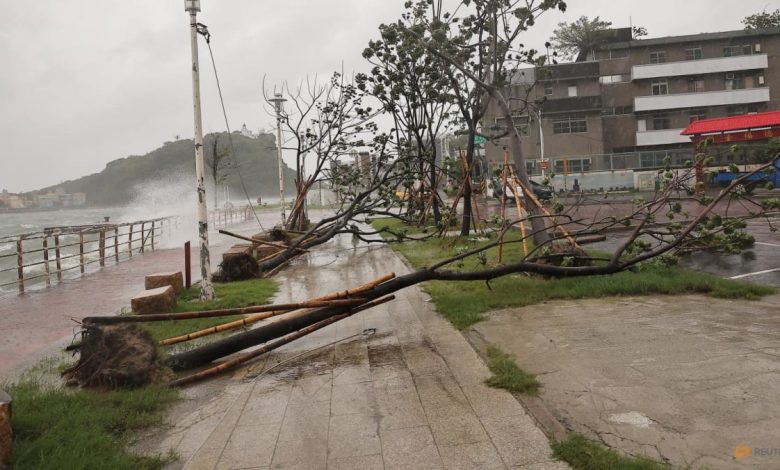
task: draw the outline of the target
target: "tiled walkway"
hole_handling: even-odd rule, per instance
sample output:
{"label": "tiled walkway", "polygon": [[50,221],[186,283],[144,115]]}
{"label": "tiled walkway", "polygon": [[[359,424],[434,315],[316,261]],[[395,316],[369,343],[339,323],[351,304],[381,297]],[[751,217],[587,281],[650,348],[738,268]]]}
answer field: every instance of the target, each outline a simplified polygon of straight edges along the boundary
{"label": "tiled walkway", "polygon": [[[398,299],[335,324],[291,344],[233,374],[186,390],[189,399],[178,405],[170,417],[170,428],[147,437],[138,447],[152,453],[174,450],[181,459],[171,466],[191,469],[288,468],[314,469],[323,468],[481,468],[568,469],[566,465],[551,459],[548,441],[519,403],[509,393],[483,385],[489,371],[461,334],[437,314],[417,287],[396,293]],[[388,247],[353,247],[347,238],[331,243],[302,258],[277,276],[282,286],[276,301],[297,300],[356,285],[391,271],[401,274],[409,270]]]}

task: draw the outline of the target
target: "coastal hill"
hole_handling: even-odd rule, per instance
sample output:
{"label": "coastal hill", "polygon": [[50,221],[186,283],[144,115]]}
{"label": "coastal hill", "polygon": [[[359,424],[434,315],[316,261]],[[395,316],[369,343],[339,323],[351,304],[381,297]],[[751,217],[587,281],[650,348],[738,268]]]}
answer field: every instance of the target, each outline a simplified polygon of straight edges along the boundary
{"label": "coastal hill", "polygon": [[[40,189],[28,195],[43,194],[59,191],[67,193],[85,193],[87,206],[118,206],[130,203],[144,185],[151,182],[172,180],[195,183],[195,165],[193,139],[165,142],[163,146],[144,155],[126,157],[109,162],[101,172]],[[227,184],[234,196],[242,195],[238,169],[252,200],[258,196],[273,196],[279,193],[277,153],[274,134],[264,133],[250,137],[234,131],[232,137],[235,155],[230,154],[221,161],[221,184]],[[209,166],[211,158],[213,138],[218,135],[218,153],[230,153],[230,148],[226,132],[206,135],[204,139],[206,184],[208,188],[213,188],[213,179]],[[286,193],[294,187],[294,170],[284,166]]]}

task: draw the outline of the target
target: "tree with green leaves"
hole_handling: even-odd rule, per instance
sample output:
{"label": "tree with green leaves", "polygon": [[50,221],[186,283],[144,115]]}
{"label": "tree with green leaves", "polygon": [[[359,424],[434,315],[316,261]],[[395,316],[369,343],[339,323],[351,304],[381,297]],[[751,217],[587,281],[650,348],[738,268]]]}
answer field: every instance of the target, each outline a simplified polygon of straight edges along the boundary
{"label": "tree with green leaves", "polygon": [[603,21],[597,16],[592,19],[582,15],[578,20],[570,23],[560,22],[554,31],[550,41],[553,47],[564,59],[577,61],[593,59],[595,50],[609,39],[615,32],[611,29],[612,23],[608,21]]}
{"label": "tree with green leaves", "polygon": [[[371,74],[359,74],[358,79],[360,88],[369,92],[382,103],[383,111],[393,118],[395,128],[400,130],[399,137],[406,145],[405,151],[416,157],[410,173],[416,173],[416,177],[407,182],[406,192],[409,202],[407,215],[411,216],[417,211],[424,215],[429,197],[436,225],[441,225],[441,213],[437,193],[440,179],[442,155],[438,154],[437,142],[448,128],[452,118],[454,102],[449,91],[449,81],[442,69],[446,65],[425,50],[415,39],[406,34],[398,24],[380,25],[380,39],[370,41],[362,56],[373,65]],[[435,16],[442,11],[432,4],[430,13]],[[414,186],[414,180],[418,181],[418,186]]]}
{"label": "tree with green leaves", "polygon": [[780,27],[780,9],[777,9],[772,12],[762,11],[762,12],[747,16],[742,21],[746,30],[774,28]]}

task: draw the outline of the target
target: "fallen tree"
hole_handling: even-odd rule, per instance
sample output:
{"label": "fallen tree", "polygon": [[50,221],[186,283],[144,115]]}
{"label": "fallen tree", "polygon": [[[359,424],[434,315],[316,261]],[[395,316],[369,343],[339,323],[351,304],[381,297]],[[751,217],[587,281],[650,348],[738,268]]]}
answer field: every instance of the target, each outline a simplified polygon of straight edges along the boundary
{"label": "fallen tree", "polygon": [[[604,275],[631,269],[639,264],[676,252],[705,247],[734,250],[729,237],[742,238],[741,229],[748,218],[767,217],[767,211],[780,208],[780,203],[775,198],[758,202],[737,189],[752,175],[772,166],[780,157],[779,153],[770,163],[735,180],[712,199],[700,194],[696,200],[700,211],[680,226],[657,225],[657,217],[683,213],[675,196],[687,192],[693,176],[691,169],[680,174],[662,170],[665,184],[653,200],[637,204],[632,214],[619,219],[608,217],[590,224],[589,233],[605,231],[618,225],[629,225],[630,229],[624,239],[608,257],[593,257],[581,251],[575,251],[563,233],[552,232],[548,243],[535,247],[520,259],[496,266],[478,270],[453,269],[452,266],[468,258],[482,256],[487,250],[508,243],[521,243],[525,237],[509,242],[502,236],[512,227],[524,221],[519,219],[503,224],[494,240],[403,276],[388,275],[355,288],[294,304],[250,307],[228,311],[234,313],[281,312],[277,315],[268,315],[260,326],[165,358],[165,364],[174,370],[179,371],[202,367],[224,357],[264,344],[260,351],[232,359],[228,363],[237,365],[295,339],[362,310],[390,300],[394,292],[427,281],[484,281],[489,284],[491,280],[511,274],[523,273],[557,277]],[[83,320],[87,329],[106,323],[138,322],[177,318],[174,313],[155,316],[117,317],[94,317]],[[574,217],[561,214],[550,218],[553,227],[579,223]],[[734,202],[757,208],[737,216],[727,215]],[[182,314],[181,318],[207,316],[208,312]],[[197,375],[173,383],[180,385],[205,376]],[[714,243],[714,234],[721,234],[720,244]],[[229,312],[224,310],[211,313],[218,316]],[[219,365],[215,372],[226,369]],[[553,252],[554,247],[565,248]]]}

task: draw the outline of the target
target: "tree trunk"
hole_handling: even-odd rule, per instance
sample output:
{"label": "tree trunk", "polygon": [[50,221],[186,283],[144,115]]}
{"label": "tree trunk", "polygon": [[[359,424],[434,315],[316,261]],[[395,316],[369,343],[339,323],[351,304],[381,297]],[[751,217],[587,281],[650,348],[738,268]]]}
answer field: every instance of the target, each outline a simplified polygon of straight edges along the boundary
{"label": "tree trunk", "polygon": [[468,141],[466,155],[466,166],[463,170],[463,182],[464,186],[463,197],[463,217],[460,236],[469,236],[472,222],[472,212],[471,208],[472,190],[470,183],[470,171],[473,160],[475,147],[474,140],[474,133],[471,129],[468,134],[469,139]]}
{"label": "tree trunk", "polygon": [[441,213],[439,209],[437,193],[438,191],[438,180],[437,182],[438,170],[436,165],[437,155],[437,151],[435,143],[432,147],[433,149],[430,172],[431,188],[432,208],[435,224],[438,228],[441,224]]}

